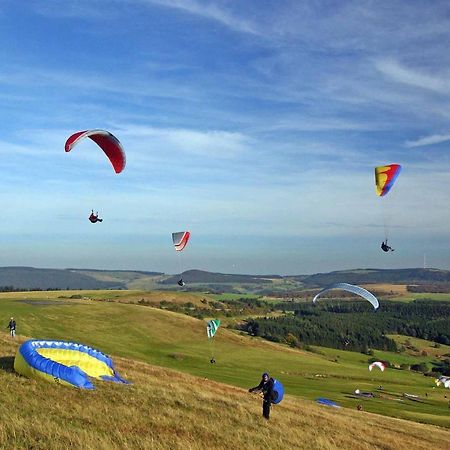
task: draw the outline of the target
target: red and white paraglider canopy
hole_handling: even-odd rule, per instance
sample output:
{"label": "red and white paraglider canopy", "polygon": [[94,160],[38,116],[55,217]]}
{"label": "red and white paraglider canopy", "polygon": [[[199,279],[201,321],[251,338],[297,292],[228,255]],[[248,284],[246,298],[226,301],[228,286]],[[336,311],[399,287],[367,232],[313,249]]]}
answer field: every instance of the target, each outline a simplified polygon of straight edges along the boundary
{"label": "red and white paraglider canopy", "polygon": [[81,140],[88,137],[98,145],[104,152],[110,161],[116,173],[122,172],[126,163],[126,159],[124,150],[119,140],[109,132],[104,130],[97,130],[80,131],[70,136],[65,143],[65,152],[70,152],[73,148]]}

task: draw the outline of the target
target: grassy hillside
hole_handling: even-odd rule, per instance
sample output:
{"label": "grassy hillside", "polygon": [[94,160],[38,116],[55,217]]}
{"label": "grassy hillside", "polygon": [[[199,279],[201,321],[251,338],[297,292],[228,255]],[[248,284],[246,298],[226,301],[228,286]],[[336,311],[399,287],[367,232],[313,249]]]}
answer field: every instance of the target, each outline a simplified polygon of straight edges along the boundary
{"label": "grassy hillside", "polygon": [[124,288],[125,286],[121,281],[103,280],[94,278],[84,273],[78,273],[70,270],[50,269],[44,269],[29,267],[0,267],[0,288],[8,287],[16,289],[77,289],[97,289]]}
{"label": "grassy hillside", "polygon": [[353,284],[371,284],[375,283],[408,284],[441,283],[450,284],[450,271],[446,270],[429,268],[430,269],[414,268],[410,269],[360,269],[330,272],[331,273],[320,273],[312,275],[306,278],[302,276],[299,280],[307,287],[320,287],[339,282],[345,282]]}
{"label": "grassy hillside", "polygon": [[[238,283],[257,284],[272,283],[272,279],[279,279],[282,277],[278,275],[250,275],[230,274],[216,273],[199,270],[189,270],[182,273],[183,280],[187,283]],[[179,279],[178,275],[170,277],[160,282],[162,284],[176,284]]]}
{"label": "grassy hillside", "polygon": [[149,290],[156,289],[160,286],[159,282],[167,278],[168,276],[158,272],[131,271],[121,270],[113,271],[115,270],[100,270],[78,269],[71,269],[71,271],[88,276],[100,281],[105,282],[115,283],[116,286],[122,286],[128,289],[132,289]]}
{"label": "grassy hillside", "polygon": [[388,337],[392,338],[399,346],[404,348],[406,353],[415,357],[431,357],[439,359],[444,355],[450,355],[450,346],[441,344],[436,344],[426,340],[402,335],[388,335]]}
{"label": "grassy hillside", "polygon": [[[376,283],[389,297],[397,296],[406,300],[416,298],[418,294],[411,295],[406,290],[406,284],[418,286],[419,292],[422,285],[432,297],[436,291],[448,296],[450,288],[450,271],[437,269],[393,269],[389,270],[373,269],[356,269],[336,272],[294,276],[225,274],[196,270],[185,271],[181,276],[187,284],[182,291],[209,291],[219,293],[229,292],[239,294],[252,293],[256,295],[302,297],[305,289],[318,289],[335,282],[347,282],[355,284],[369,284],[369,291]],[[11,287],[15,289],[121,289],[144,290],[171,290],[179,279],[180,275],[168,275],[158,272],[118,270],[68,269],[63,270],[26,267],[0,267],[0,288]],[[396,286],[405,285],[400,289]]]}
{"label": "grassy hillside", "polygon": [[0,433],[0,448],[55,449],[77,448],[84,449],[222,449],[239,448],[254,449],[267,448],[284,450],[288,448],[321,449],[446,449],[450,438],[450,430],[382,416],[352,409],[332,409],[288,395],[279,406],[274,406],[269,423],[261,417],[261,401],[259,396],[250,394],[244,389],[216,382],[204,377],[198,377],[124,358],[114,357],[116,368],[121,375],[134,383],[128,386],[97,382],[95,391],[82,391],[21,377],[13,371],[13,357],[19,344],[2,333],[0,337],[0,383],[2,390]]}
{"label": "grassy hillside", "polygon": [[[367,372],[368,357],[359,353],[317,348],[312,352],[302,351],[237,334],[222,327],[215,338],[215,348],[211,348],[206,336],[206,322],[171,312],[135,304],[71,298],[58,298],[62,292],[0,294],[0,320],[6,325],[11,314],[18,320],[18,334],[40,338],[73,340],[97,347],[109,354],[130,358],[244,388],[256,384],[262,371],[268,370],[272,375],[282,380],[289,394],[312,400],[318,397],[328,397],[351,409],[362,403],[366,411],[450,427],[450,413],[443,389],[434,389],[433,379],[413,372],[391,369],[385,372]],[[375,392],[375,399],[362,399],[354,395],[355,389]],[[98,297],[125,295],[127,292],[99,291],[95,293]],[[416,402],[403,398],[404,393],[419,395],[422,401]],[[414,361],[414,356],[389,354],[388,359],[404,357]],[[212,353],[216,356],[217,364],[212,366],[209,362]],[[378,391],[378,385],[383,385],[383,392]],[[380,358],[387,356],[380,353]]]}

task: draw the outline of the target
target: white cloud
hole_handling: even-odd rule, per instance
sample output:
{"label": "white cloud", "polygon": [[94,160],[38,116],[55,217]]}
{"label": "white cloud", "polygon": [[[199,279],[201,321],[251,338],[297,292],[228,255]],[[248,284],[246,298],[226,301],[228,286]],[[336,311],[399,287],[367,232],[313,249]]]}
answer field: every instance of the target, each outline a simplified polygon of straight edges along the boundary
{"label": "white cloud", "polygon": [[411,148],[425,146],[442,143],[450,141],[450,134],[445,135],[437,134],[436,135],[432,135],[423,137],[414,141],[407,141],[406,143],[406,147]]}
{"label": "white cloud", "polygon": [[179,128],[161,128],[131,125],[127,126],[122,125],[117,127],[120,131],[121,136],[128,137],[130,142],[134,141],[136,146],[137,141],[142,141],[144,138],[147,142],[152,141],[152,147],[171,152],[176,152],[222,159],[227,159],[232,157],[249,151],[252,140],[251,138],[239,132],[231,132],[219,130],[210,130],[204,131]]}
{"label": "white cloud", "polygon": [[[196,0],[87,0],[65,0],[63,8],[60,0],[46,0],[46,2],[39,2],[33,6],[39,14],[49,17],[56,18],[67,18],[90,19],[104,20],[112,17],[117,16],[117,8],[122,8],[123,14],[126,14],[126,5],[129,9],[133,5],[157,6],[176,10],[217,22],[232,30],[255,35],[260,34],[255,25],[250,21],[239,17],[217,3],[211,2],[204,2]],[[114,8],[107,7],[114,3]]]}
{"label": "white cloud", "polygon": [[217,3],[209,2],[203,2],[195,0],[137,0],[138,2],[146,4],[152,4],[180,10],[189,14],[195,15],[218,22],[230,29],[236,31],[258,35],[259,32],[255,25],[249,21],[233,15],[232,13],[221,7]]}
{"label": "white cloud", "polygon": [[450,95],[450,82],[447,77],[442,78],[425,73],[417,70],[413,70],[402,65],[395,60],[387,59],[381,59],[375,62],[375,66],[380,72],[389,78],[399,83],[416,87],[447,95]]}
{"label": "white cloud", "polygon": [[162,79],[152,80],[152,84],[143,76],[123,72],[112,75],[108,72],[95,72],[86,70],[77,72],[71,71],[54,70],[45,68],[37,67],[14,66],[10,65],[7,69],[0,70],[0,83],[10,86],[18,86],[22,90],[29,88],[48,86],[53,90],[59,87],[72,88],[64,92],[65,96],[75,95],[82,96],[88,96],[110,93],[121,95],[129,101],[146,97],[173,99],[197,100],[201,89],[192,88],[188,85]]}

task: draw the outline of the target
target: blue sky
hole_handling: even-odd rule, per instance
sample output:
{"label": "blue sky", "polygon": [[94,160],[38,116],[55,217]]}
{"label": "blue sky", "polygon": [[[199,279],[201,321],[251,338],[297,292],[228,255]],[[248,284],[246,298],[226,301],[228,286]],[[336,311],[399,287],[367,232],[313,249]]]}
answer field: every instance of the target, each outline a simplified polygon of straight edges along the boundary
{"label": "blue sky", "polygon": [[[174,273],[180,268],[170,237],[172,231],[191,230],[192,239],[182,256],[183,269],[196,268],[220,272],[298,274],[362,267],[422,267],[425,253],[427,267],[450,268],[450,107],[450,3],[442,1],[375,1],[101,0],[0,1],[0,200],[4,210],[0,224],[0,266],[17,265],[60,268],[75,267],[152,270]],[[83,141],[70,153],[63,152],[66,138],[75,131],[97,128],[109,130],[121,140],[127,155],[127,167],[117,176],[100,150],[91,142]],[[375,197],[373,167],[389,163],[401,163],[404,169],[389,197]],[[394,253],[384,254],[379,248],[386,220]],[[91,208],[98,210],[105,222],[92,225],[87,219]]]}

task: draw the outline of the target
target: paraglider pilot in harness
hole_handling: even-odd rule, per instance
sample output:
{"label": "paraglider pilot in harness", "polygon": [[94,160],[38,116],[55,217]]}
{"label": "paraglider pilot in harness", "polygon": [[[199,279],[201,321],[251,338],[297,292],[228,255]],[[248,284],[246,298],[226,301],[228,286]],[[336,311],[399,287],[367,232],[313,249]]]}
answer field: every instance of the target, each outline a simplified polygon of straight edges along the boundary
{"label": "paraglider pilot in harness", "polygon": [[10,329],[10,336],[14,338],[16,334],[16,322],[12,316],[7,327],[5,327]]}
{"label": "paraglider pilot in harness", "polygon": [[262,406],[263,410],[263,417],[269,420],[270,414],[270,410],[271,404],[275,399],[276,394],[274,390],[274,379],[269,377],[269,374],[266,372],[262,374],[262,378],[258,386],[249,389],[249,392],[263,392],[263,402]]}
{"label": "paraglider pilot in harness", "polygon": [[89,219],[91,223],[102,222],[103,220],[98,217],[98,211],[97,214],[94,214],[93,209],[90,214]]}
{"label": "paraglider pilot in harness", "polygon": [[381,248],[384,252],[393,251],[395,250],[392,247],[388,246],[387,242],[387,238],[386,240],[382,242],[381,247]]}

